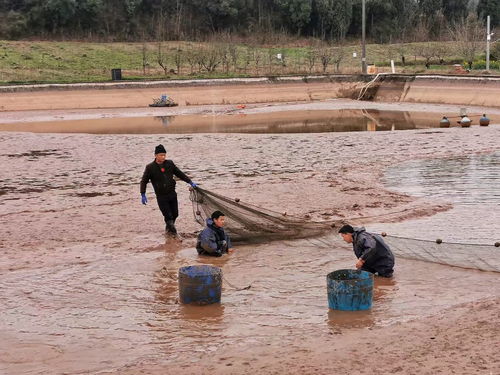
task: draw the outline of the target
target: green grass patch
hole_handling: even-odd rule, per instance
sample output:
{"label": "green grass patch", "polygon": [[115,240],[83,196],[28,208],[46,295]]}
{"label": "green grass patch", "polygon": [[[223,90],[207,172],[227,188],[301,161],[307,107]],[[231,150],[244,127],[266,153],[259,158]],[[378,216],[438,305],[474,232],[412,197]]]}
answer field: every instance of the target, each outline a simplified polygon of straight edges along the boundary
{"label": "green grass patch", "polygon": [[[327,66],[326,73],[359,73],[361,65],[360,61],[361,53],[359,45],[334,46],[318,45],[309,47],[299,46],[253,46],[218,43],[214,44],[187,42],[161,42],[161,57],[158,43],[98,43],[31,41],[0,41],[0,84],[42,83],[106,82],[111,80],[111,68],[121,68],[123,80],[195,79],[264,76],[323,74],[323,69],[319,56],[316,56],[315,64],[311,67],[310,53],[323,53],[330,48],[333,53],[333,59],[342,56],[338,71],[332,63]],[[456,52],[456,45],[452,42],[429,42],[421,43],[384,45],[374,44],[367,45],[367,62],[379,66],[388,71],[391,58],[395,61],[399,73],[413,73],[418,71],[441,72],[449,70],[454,63],[464,61]],[[209,71],[206,66],[209,62],[208,57],[213,53],[219,61],[213,71]],[[430,50],[436,53],[430,60],[430,68],[426,69],[424,55],[428,56]],[[492,61],[490,68],[498,72],[499,68],[498,63]],[[474,69],[485,69],[479,62],[474,65]],[[166,73],[160,65],[159,59],[167,69]],[[278,53],[282,55],[281,61],[277,57]],[[177,71],[178,60],[181,68]],[[353,57],[355,51],[357,56]]]}

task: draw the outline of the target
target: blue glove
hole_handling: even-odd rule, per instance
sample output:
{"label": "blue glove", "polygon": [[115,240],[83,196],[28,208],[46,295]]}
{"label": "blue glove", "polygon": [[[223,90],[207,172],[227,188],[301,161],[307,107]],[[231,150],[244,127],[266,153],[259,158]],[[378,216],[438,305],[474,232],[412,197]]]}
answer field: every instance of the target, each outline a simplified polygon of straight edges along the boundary
{"label": "blue glove", "polygon": [[148,201],[145,193],[141,193],[142,203],[144,205],[146,205]]}
{"label": "blue glove", "polygon": [[199,186],[195,183],[193,182],[190,183],[191,187],[196,188]]}

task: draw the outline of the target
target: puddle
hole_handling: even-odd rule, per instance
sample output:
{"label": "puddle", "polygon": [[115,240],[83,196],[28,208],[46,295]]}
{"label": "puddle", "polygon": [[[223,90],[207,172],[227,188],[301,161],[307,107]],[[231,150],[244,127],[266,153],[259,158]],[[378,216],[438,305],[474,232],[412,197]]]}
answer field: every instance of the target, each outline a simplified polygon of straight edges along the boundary
{"label": "puddle", "polygon": [[0,124],[0,130],[7,131],[47,133],[79,133],[102,134],[168,134],[213,133],[307,133],[402,130],[425,128],[439,128],[440,116],[435,113],[395,111],[363,110],[333,110],[331,111],[293,111],[258,114],[249,114],[239,113],[192,115],[125,118],[111,118],[107,119],[43,122],[8,124]]}
{"label": "puddle", "polygon": [[500,174],[500,152],[490,154],[456,158],[440,159],[416,160],[403,163],[387,170],[384,179],[385,185],[390,189],[416,196],[449,202],[453,204],[453,209],[422,219],[406,221],[401,223],[379,224],[371,226],[394,235],[400,236],[433,240],[439,238],[445,241],[486,244],[492,244],[500,240],[500,192],[499,188]]}

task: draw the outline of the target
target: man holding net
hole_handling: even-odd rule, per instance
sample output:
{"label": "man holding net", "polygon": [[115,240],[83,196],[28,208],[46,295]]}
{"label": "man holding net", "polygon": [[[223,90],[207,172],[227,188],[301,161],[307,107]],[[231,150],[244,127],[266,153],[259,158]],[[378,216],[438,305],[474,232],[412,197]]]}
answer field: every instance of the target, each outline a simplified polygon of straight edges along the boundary
{"label": "man holding net", "polygon": [[211,218],[207,218],[206,223],[206,228],[198,235],[198,239],[196,247],[198,254],[220,257],[225,253],[231,253],[235,250],[232,247],[231,241],[229,235],[225,232],[223,228],[225,224],[225,215],[220,211],[216,211],[212,213]]}
{"label": "man holding net", "polygon": [[146,166],[140,185],[140,189],[142,204],[147,204],[146,189],[147,183],[151,180],[157,199],[158,205],[164,217],[167,235],[177,236],[177,231],[175,226],[175,222],[178,216],[178,204],[177,195],[175,189],[176,182],[174,179],[174,175],[189,184],[194,188],[198,186],[175,165],[173,161],[166,159],[166,151],[163,145],[159,144],[155,149],[155,160]]}
{"label": "man holding net", "polygon": [[375,274],[376,273],[380,276],[389,278],[393,276],[394,262],[394,256],[389,247],[379,235],[366,232],[364,227],[358,228],[354,228],[350,225],[345,225],[340,228],[339,232],[344,241],[348,243],[352,243],[354,252],[358,260],[356,264],[356,268],[370,272]]}

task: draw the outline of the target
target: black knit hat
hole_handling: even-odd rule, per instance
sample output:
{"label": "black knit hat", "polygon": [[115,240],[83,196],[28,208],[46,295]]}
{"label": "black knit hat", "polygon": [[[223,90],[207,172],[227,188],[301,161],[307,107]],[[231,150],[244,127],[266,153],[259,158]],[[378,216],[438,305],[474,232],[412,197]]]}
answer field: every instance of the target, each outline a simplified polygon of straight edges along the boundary
{"label": "black knit hat", "polygon": [[163,145],[159,144],[161,145],[156,146],[155,149],[155,154],[164,153],[166,153],[166,150]]}

